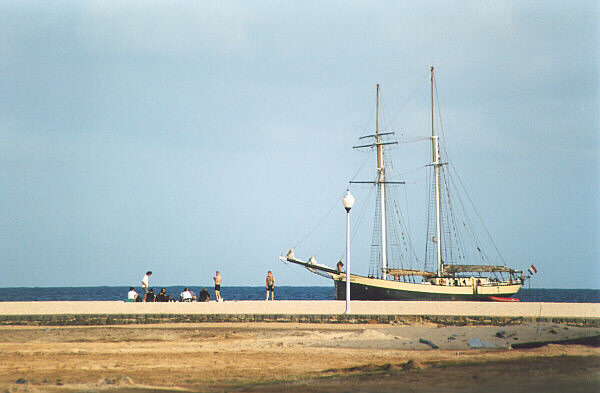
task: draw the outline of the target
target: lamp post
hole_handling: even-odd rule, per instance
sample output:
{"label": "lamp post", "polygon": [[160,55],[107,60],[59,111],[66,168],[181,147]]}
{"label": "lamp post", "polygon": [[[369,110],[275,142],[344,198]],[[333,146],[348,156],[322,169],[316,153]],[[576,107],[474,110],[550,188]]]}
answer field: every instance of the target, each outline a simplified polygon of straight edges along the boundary
{"label": "lamp post", "polygon": [[347,190],[347,194],[342,198],[342,203],[347,213],[346,226],[346,307],[345,314],[350,314],[350,228],[350,211],[355,201],[354,197],[351,195],[349,190]]}

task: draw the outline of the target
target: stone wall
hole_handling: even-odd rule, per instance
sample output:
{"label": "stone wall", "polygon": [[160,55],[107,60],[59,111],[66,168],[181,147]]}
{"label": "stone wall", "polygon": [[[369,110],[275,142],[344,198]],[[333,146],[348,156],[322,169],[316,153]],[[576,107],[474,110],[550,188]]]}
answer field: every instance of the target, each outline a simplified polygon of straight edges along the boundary
{"label": "stone wall", "polygon": [[271,322],[320,323],[382,324],[407,325],[422,323],[432,323],[451,326],[496,326],[515,325],[527,322],[545,322],[585,327],[600,327],[600,318],[573,318],[539,317],[465,316],[450,315],[446,316],[434,315],[382,315],[308,314],[301,315],[287,314],[124,314],[58,314],[56,315],[0,315],[0,325],[59,326],[93,326],[141,324],[182,323],[237,322]]}

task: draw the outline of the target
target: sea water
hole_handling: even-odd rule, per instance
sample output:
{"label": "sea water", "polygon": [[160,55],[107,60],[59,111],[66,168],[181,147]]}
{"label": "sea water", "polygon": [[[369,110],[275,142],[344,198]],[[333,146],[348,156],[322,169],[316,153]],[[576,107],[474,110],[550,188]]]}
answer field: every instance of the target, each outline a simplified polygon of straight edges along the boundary
{"label": "sea water", "polygon": [[[122,300],[126,298],[129,287],[121,286],[101,286],[99,287],[30,287],[0,288],[0,301],[109,301]],[[561,289],[523,288],[514,296],[524,302],[556,302],[587,303],[600,303],[600,290],[592,289]],[[276,286],[275,291],[275,300],[335,300],[334,286]],[[231,286],[222,286],[221,295],[225,301],[244,300],[264,300],[266,293],[265,287]],[[180,293],[184,290],[184,286],[154,286],[154,292],[159,293],[161,288],[165,288],[167,293],[177,299]],[[201,286],[194,287],[190,286],[191,290],[198,294],[202,288]],[[207,288],[214,300],[214,292],[212,287]],[[138,293],[143,294],[143,289],[135,288]]]}

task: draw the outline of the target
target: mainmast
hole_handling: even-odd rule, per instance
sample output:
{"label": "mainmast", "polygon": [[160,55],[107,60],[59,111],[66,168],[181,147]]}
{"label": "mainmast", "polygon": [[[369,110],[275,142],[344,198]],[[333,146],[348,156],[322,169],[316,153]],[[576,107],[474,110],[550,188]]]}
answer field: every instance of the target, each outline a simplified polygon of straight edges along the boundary
{"label": "mainmast", "polygon": [[381,258],[381,264],[382,278],[387,280],[387,242],[386,219],[385,188],[385,172],[383,156],[383,147],[380,140],[379,127],[379,84],[377,84],[377,96],[376,119],[376,137],[377,159],[378,182],[380,189],[381,222],[381,247],[382,251]]}
{"label": "mainmast", "polygon": [[438,278],[442,273],[441,242],[440,193],[440,169],[441,165],[439,151],[439,138],[435,135],[434,126],[434,67],[431,65],[431,108],[432,144],[433,164],[435,172],[435,192],[436,214],[436,234],[437,256],[437,272]]}

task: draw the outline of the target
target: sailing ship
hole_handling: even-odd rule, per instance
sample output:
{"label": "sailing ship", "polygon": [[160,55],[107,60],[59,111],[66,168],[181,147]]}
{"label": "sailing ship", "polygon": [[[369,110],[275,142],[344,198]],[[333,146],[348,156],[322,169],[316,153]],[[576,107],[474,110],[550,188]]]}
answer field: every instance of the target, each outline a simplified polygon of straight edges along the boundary
{"label": "sailing ship", "polygon": [[[371,252],[372,268],[368,275],[350,274],[350,300],[483,300],[516,301],[513,297],[528,278],[522,271],[510,268],[504,264],[491,264],[481,246],[468,247],[455,233],[457,228],[466,226],[465,222],[456,222],[455,209],[450,202],[450,183],[447,179],[447,163],[442,161],[440,140],[434,129],[434,68],[431,66],[431,134],[432,162],[428,166],[430,170],[430,195],[424,269],[409,268],[403,263],[412,260],[418,262],[416,255],[400,221],[401,237],[394,228],[397,217],[392,213],[398,209],[390,208],[390,189],[395,185],[405,183],[390,181],[386,176],[386,167],[389,159],[383,150],[399,142],[389,139],[395,132],[379,132],[379,85],[377,85],[376,130],[374,134],[359,138],[372,142],[353,147],[358,149],[371,148],[377,153],[377,174],[375,181],[363,182],[353,181],[349,183],[372,183],[377,189],[374,237]],[[347,275],[341,259],[334,268],[318,263],[313,255],[306,262],[296,257],[292,248],[281,260],[306,267],[311,272],[333,280],[336,300],[345,300]],[[473,258],[485,263],[472,264]],[[393,259],[399,260],[400,264],[393,265]],[[472,232],[471,236],[477,240],[477,234]],[[390,259],[390,254],[397,256]]]}

